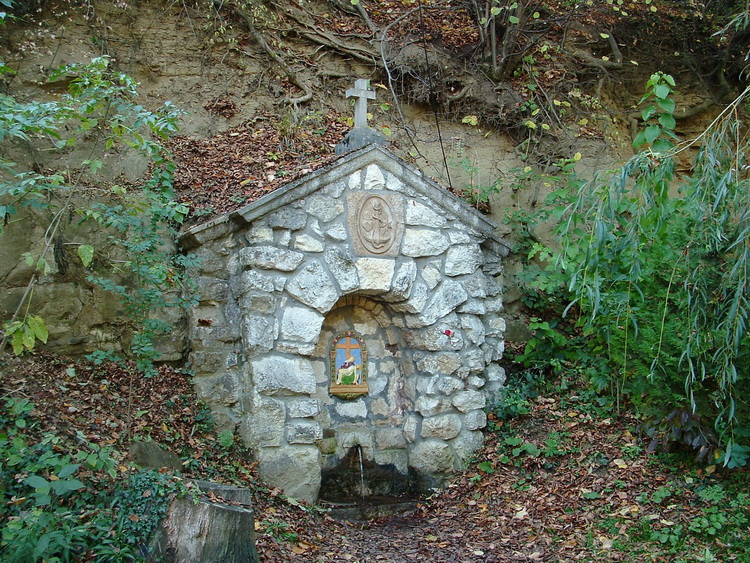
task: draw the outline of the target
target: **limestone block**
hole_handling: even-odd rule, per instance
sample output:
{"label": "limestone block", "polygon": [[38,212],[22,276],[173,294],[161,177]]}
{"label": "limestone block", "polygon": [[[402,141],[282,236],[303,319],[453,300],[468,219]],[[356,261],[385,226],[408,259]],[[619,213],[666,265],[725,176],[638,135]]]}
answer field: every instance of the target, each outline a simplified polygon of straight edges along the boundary
{"label": "limestone block", "polygon": [[373,446],[373,433],[372,429],[360,426],[355,427],[336,429],[336,439],[341,452],[344,454],[353,447],[360,446],[366,450],[371,450]]}
{"label": "limestone block", "polygon": [[362,176],[359,170],[352,174],[348,178],[348,186],[350,190],[356,190],[361,189],[361,182]]}
{"label": "limestone block", "polygon": [[225,367],[225,362],[227,358],[227,354],[222,352],[193,351],[190,356],[191,366],[193,372],[198,375],[210,374],[214,374],[221,370]]}
{"label": "limestone block", "polygon": [[300,230],[305,227],[307,219],[307,214],[303,209],[286,206],[268,215],[267,220],[269,227],[276,229],[288,229],[292,231]]}
{"label": "limestone block", "polygon": [[273,356],[266,356],[251,361],[252,375],[256,391],[269,395],[276,395],[313,394],[316,390],[317,383],[310,360],[302,358],[289,358]]}
{"label": "limestone block", "polygon": [[241,389],[239,380],[236,374],[224,372],[211,375],[198,376],[194,377],[193,382],[198,398],[209,404],[219,404],[227,406],[232,406],[238,403]]}
{"label": "limestone block", "polygon": [[421,312],[426,306],[429,296],[429,292],[427,286],[422,282],[417,282],[414,286],[411,296],[407,301],[395,303],[391,304],[391,309],[396,312],[409,313],[415,314]]}
{"label": "limestone block", "polygon": [[484,274],[479,272],[471,276],[462,279],[462,285],[469,295],[474,298],[478,298],[482,299],[488,296],[489,291],[490,281]]}
{"label": "limestone block", "polygon": [[214,277],[222,278],[226,278],[228,274],[225,268],[226,262],[224,258],[211,247],[207,246],[193,250],[193,254],[199,259],[199,265],[198,267],[201,273]]}
{"label": "limestone block", "polygon": [[289,306],[283,312],[281,324],[281,338],[284,340],[289,340],[313,343],[317,341],[324,320],[324,316],[313,310],[305,307]]}
{"label": "limestone block", "polygon": [[455,438],[450,443],[454,452],[454,469],[459,470],[463,469],[472,455],[482,447],[484,442],[483,436],[480,431],[468,431],[464,430]]}
{"label": "limestone block", "polygon": [[317,441],[323,439],[323,431],[321,427],[317,422],[309,421],[295,421],[297,422],[292,422],[287,425],[287,442],[291,444],[313,444]]}
{"label": "limestone block", "polygon": [[347,250],[337,247],[331,247],[325,251],[325,260],[332,274],[338,283],[342,293],[348,293],[359,287],[359,280],[356,266],[355,268],[354,260]]}
{"label": "limestone block", "polygon": [[485,302],[487,313],[497,313],[503,310],[503,300],[502,296],[498,296],[500,297],[495,297],[486,299]]}
{"label": "limestone block", "polygon": [[287,413],[290,418],[306,418],[313,417],[320,412],[320,401],[316,399],[296,398],[291,398],[286,400]]}
{"label": "limestone block", "polygon": [[506,329],[506,322],[504,318],[498,316],[494,316],[486,319],[485,321],[487,325],[487,335],[489,336],[502,337]]}
{"label": "limestone block", "polygon": [[413,225],[437,228],[445,226],[447,222],[445,216],[438,213],[429,207],[413,200],[408,200],[406,207],[406,225]]}
{"label": "limestone block", "polygon": [[304,254],[301,253],[272,246],[254,246],[240,249],[239,254],[241,265],[247,268],[258,268],[268,270],[277,270],[287,272],[291,272],[297,269],[304,259]]}
{"label": "limestone block", "polygon": [[368,166],[365,172],[364,185],[364,190],[370,190],[385,189],[385,180],[382,172],[379,167],[373,164],[373,165]]}
{"label": "limestone block", "polygon": [[444,317],[453,311],[469,297],[466,292],[458,282],[451,280],[446,280],[441,283],[433,294],[421,315],[406,317],[407,327],[416,328],[432,325],[438,320]]}
{"label": "limestone block", "polygon": [[471,236],[466,232],[459,228],[457,229],[450,229],[449,234],[451,245],[467,244],[472,242]]}
{"label": "limestone block", "polygon": [[486,402],[485,395],[481,392],[474,390],[468,390],[456,394],[453,398],[453,405],[460,411],[464,413],[477,409],[481,409],[485,407]]}
{"label": "limestone block", "polygon": [[282,341],[278,341],[276,344],[276,351],[281,353],[304,356],[308,357],[313,355],[315,351],[315,344],[313,343]]}
{"label": "limestone block", "polygon": [[483,323],[478,317],[471,315],[461,315],[461,326],[468,341],[473,344],[478,346],[484,343],[485,339],[485,328]]}
{"label": "limestone block", "polygon": [[401,264],[392,282],[391,289],[383,298],[386,302],[396,302],[406,300],[410,294],[416,277],[417,269],[414,261],[409,261]]}
{"label": "limestone block", "polygon": [[481,350],[474,348],[476,349],[471,349],[464,352],[464,365],[469,368],[471,373],[477,373],[482,372],[485,368],[484,354]]}
{"label": "limestone block", "polygon": [[449,352],[435,354],[431,354],[422,352],[416,352],[414,356],[416,367],[421,371],[430,374],[450,375],[455,373],[462,364],[462,359],[459,353]]}
{"label": "limestone block", "polygon": [[347,187],[348,179],[345,179],[326,184],[320,191],[321,194],[334,198],[339,198]]}
{"label": "limestone block", "polygon": [[452,448],[445,442],[438,440],[426,440],[414,443],[411,447],[409,453],[409,465],[420,473],[430,475],[436,473],[448,473],[454,469],[455,460]]}
{"label": "limestone block", "polygon": [[238,432],[244,444],[253,449],[267,447],[274,447],[281,446],[284,440],[285,418],[285,408],[282,402],[272,399],[263,399],[253,408],[253,412],[244,416],[239,426]]}
{"label": "limestone block", "polygon": [[442,279],[441,273],[439,269],[432,265],[427,265],[422,269],[421,276],[426,283],[429,289],[432,290],[439,284]]}
{"label": "limestone block", "polygon": [[384,398],[379,398],[373,401],[372,401],[370,406],[371,410],[374,415],[383,416],[388,416],[390,408]]}
{"label": "limestone block", "polygon": [[316,501],[320,487],[321,473],[320,451],[314,445],[292,445],[281,448],[260,448],[255,452],[256,458],[259,463],[258,468],[261,479],[273,486],[281,488],[287,496],[300,500],[304,500],[312,503]]}
{"label": "limestone block", "polygon": [[252,245],[259,244],[269,243],[273,241],[273,230],[269,227],[265,225],[255,225],[248,233],[246,237],[248,243]]}
{"label": "limestone block", "polygon": [[464,384],[462,380],[454,377],[440,377],[435,387],[436,391],[443,395],[449,396],[464,389]]}
{"label": "limestone block", "polygon": [[375,443],[378,449],[386,449],[405,448],[407,444],[407,441],[403,430],[399,428],[377,428],[375,431]]}
{"label": "limestone block", "polygon": [[487,417],[486,413],[482,410],[475,410],[467,413],[464,418],[464,427],[468,430],[476,430],[486,427]]}
{"label": "limestone block", "polygon": [[275,231],[274,236],[274,241],[276,246],[285,248],[288,247],[291,241],[291,231],[286,229],[280,230]]}
{"label": "limestone block", "polygon": [[341,200],[321,194],[314,194],[308,198],[307,205],[307,209],[309,213],[324,222],[329,222],[333,220],[344,212],[344,205]]}
{"label": "limestone block", "polygon": [[483,301],[479,299],[470,298],[457,309],[457,312],[464,314],[470,314],[482,316],[482,315],[486,314],[486,307]]}
{"label": "limestone block", "polygon": [[245,348],[250,355],[258,355],[270,351],[273,347],[275,339],[278,335],[275,329],[275,320],[269,317],[253,315],[248,315],[243,320],[243,328]]}
{"label": "limestone block", "polygon": [[242,301],[248,310],[258,313],[269,315],[273,314],[277,310],[278,304],[278,297],[264,292],[251,292],[244,295]]}
{"label": "limestone block", "polygon": [[333,279],[327,274],[323,266],[317,260],[313,260],[304,266],[287,285],[287,292],[301,302],[323,313],[328,312],[338,299],[339,295]]}
{"label": "limestone block", "polygon": [[335,407],[336,413],[340,416],[347,419],[362,419],[367,418],[368,410],[364,400],[360,399],[354,401],[338,402]]}
{"label": "limestone block", "polygon": [[294,248],[301,252],[308,252],[315,253],[322,252],[325,248],[325,244],[318,238],[307,234],[303,234],[296,237]]}
{"label": "limestone block", "polygon": [[402,254],[413,258],[429,256],[436,256],[441,254],[448,248],[449,244],[448,238],[438,231],[426,229],[416,229],[412,228],[405,231],[402,243]]}
{"label": "limestone block", "polygon": [[325,232],[326,237],[337,242],[343,242],[348,238],[348,234],[344,224],[338,223],[330,226]]}
{"label": "limestone block", "polygon": [[486,383],[484,378],[476,375],[472,375],[468,377],[467,382],[471,388],[476,389],[481,389]]}
{"label": "limestone block", "polygon": [[404,449],[391,449],[387,450],[375,450],[373,460],[377,465],[384,466],[391,465],[395,468],[397,472],[404,476],[408,475],[408,456]]}
{"label": "limestone block", "polygon": [[245,294],[250,291],[273,292],[275,289],[275,283],[272,277],[254,270],[244,271],[238,281],[231,280],[230,283],[233,283],[232,291],[234,295],[240,296]]}
{"label": "limestone block", "polygon": [[422,438],[428,438],[432,437],[444,440],[449,440],[455,438],[459,433],[461,429],[461,418],[456,414],[445,414],[423,419],[421,433]]}
{"label": "limestone block", "polygon": [[409,443],[413,443],[417,438],[420,427],[421,422],[421,418],[415,414],[409,414],[406,418],[403,428],[404,436]]}
{"label": "limestone block", "polygon": [[360,258],[356,260],[355,265],[359,280],[359,288],[362,293],[371,295],[385,293],[390,290],[395,268],[395,260],[382,258]]}
{"label": "limestone block", "polygon": [[495,363],[488,365],[485,371],[485,376],[487,383],[485,387],[484,392],[490,405],[494,405],[498,403],[501,398],[502,392],[506,379],[505,369]]}
{"label": "limestone block", "polygon": [[205,276],[201,276],[195,279],[199,298],[201,303],[210,302],[216,302],[223,303],[227,301],[229,293],[229,288],[228,284],[225,280],[213,277]]}
{"label": "limestone block", "polygon": [[415,403],[415,410],[426,417],[435,416],[452,410],[452,403],[450,398],[439,396],[419,396]]}
{"label": "limestone block", "polygon": [[387,377],[381,376],[378,374],[373,374],[371,371],[368,377],[369,395],[372,397],[376,397],[380,395],[385,389],[388,384],[388,380]]}
{"label": "limestone block", "polygon": [[480,246],[475,243],[473,244],[457,245],[451,246],[448,250],[445,262],[445,274],[448,276],[455,276],[473,274],[479,267],[482,263],[484,258]]}

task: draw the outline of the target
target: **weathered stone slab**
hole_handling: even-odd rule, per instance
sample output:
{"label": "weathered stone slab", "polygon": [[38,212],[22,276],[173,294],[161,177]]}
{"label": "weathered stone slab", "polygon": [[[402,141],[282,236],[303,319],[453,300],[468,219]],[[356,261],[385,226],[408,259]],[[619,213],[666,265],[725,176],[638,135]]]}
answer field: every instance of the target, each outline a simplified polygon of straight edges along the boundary
{"label": "weathered stone slab", "polygon": [[320,453],[317,447],[310,445],[293,445],[280,448],[260,448],[256,453],[256,457],[259,462],[259,475],[266,482],[283,490],[285,494],[293,498],[310,502],[316,501],[320,487],[321,473]]}
{"label": "weathered stone slab", "polygon": [[454,468],[454,455],[451,447],[443,441],[433,440],[418,441],[410,447],[409,465],[422,474],[428,475],[432,475],[436,473],[450,473]]}
{"label": "weathered stone slab", "polygon": [[367,294],[374,294],[385,293],[390,290],[395,268],[395,260],[384,258],[358,258],[355,263],[361,292]]}
{"label": "weathered stone slab", "polygon": [[403,239],[401,251],[405,256],[414,257],[412,258],[441,255],[449,246],[449,241],[447,237],[441,233],[437,231],[426,229],[406,229]]}
{"label": "weathered stone slab", "polygon": [[421,437],[426,438],[432,437],[447,440],[455,438],[459,433],[461,429],[461,418],[456,414],[447,414],[426,418],[422,421]]}
{"label": "weathered stone slab", "polygon": [[317,415],[320,411],[321,406],[319,399],[295,398],[291,398],[286,401],[288,416],[291,418],[308,418]]}
{"label": "weathered stone slab", "polygon": [[252,412],[243,418],[239,427],[238,432],[244,443],[250,448],[269,447],[277,447],[282,445],[284,438],[285,406],[281,401],[268,398],[259,400],[257,404],[252,408]]}
{"label": "weathered stone slab", "polygon": [[338,294],[333,280],[318,261],[311,261],[300,270],[287,284],[287,290],[290,294],[301,302],[323,313],[328,312],[338,299]]}
{"label": "weathered stone slab", "polygon": [[320,194],[316,194],[308,198],[307,209],[309,213],[324,222],[329,222],[333,220],[344,212],[344,203],[339,199]]}
{"label": "weathered stone slab", "polygon": [[287,272],[291,272],[297,269],[304,259],[304,253],[293,251],[272,246],[254,246],[240,249],[239,253],[241,265],[248,268],[258,268],[268,270],[277,270]]}
{"label": "weathered stone slab", "polygon": [[324,320],[324,316],[313,310],[303,307],[289,306],[284,310],[281,325],[281,338],[285,340],[293,340],[310,343],[315,342],[320,334],[320,330]]}
{"label": "weathered stone slab", "polygon": [[443,227],[447,224],[447,220],[444,215],[439,214],[433,209],[427,206],[413,200],[408,200],[406,207],[406,216],[405,220],[407,225],[413,225],[437,228]]}
{"label": "weathered stone slab", "polygon": [[415,410],[426,417],[434,416],[452,410],[452,403],[450,398],[438,396],[420,396],[415,403]]}
{"label": "weathered stone slab", "polygon": [[468,390],[456,394],[453,398],[453,405],[460,411],[465,413],[472,410],[484,408],[486,403],[485,395],[481,392],[476,390]]}
{"label": "weathered stone slab", "polygon": [[416,276],[417,270],[416,265],[412,260],[401,264],[393,279],[390,291],[382,298],[388,302],[396,302],[406,300],[410,295]]}
{"label": "weathered stone slab", "polygon": [[294,247],[298,252],[306,252],[317,253],[325,251],[325,243],[318,238],[307,234],[303,234],[296,237]]}
{"label": "weathered stone slab", "polygon": [[290,444],[312,444],[323,438],[323,431],[321,427],[317,422],[309,421],[297,421],[287,424],[287,442]]}
{"label": "weathered stone slab", "polygon": [[483,262],[483,254],[479,245],[475,244],[456,245],[449,248],[447,254],[445,264],[445,274],[448,276],[455,276],[472,274],[480,267]]}
{"label": "weathered stone slab", "polygon": [[315,392],[317,384],[310,361],[303,358],[290,358],[265,356],[251,361],[252,374],[253,382],[257,391],[268,395],[284,395],[305,394],[310,395]]}
{"label": "weathered stone slab", "polygon": [[336,280],[342,293],[348,293],[359,287],[359,279],[353,257],[345,250],[339,247],[333,247],[326,250],[325,255],[325,260],[332,274]]}
{"label": "weathered stone slab", "polygon": [[340,416],[347,419],[363,419],[367,417],[368,411],[366,404],[362,399],[349,402],[341,402],[335,405],[335,412]]}

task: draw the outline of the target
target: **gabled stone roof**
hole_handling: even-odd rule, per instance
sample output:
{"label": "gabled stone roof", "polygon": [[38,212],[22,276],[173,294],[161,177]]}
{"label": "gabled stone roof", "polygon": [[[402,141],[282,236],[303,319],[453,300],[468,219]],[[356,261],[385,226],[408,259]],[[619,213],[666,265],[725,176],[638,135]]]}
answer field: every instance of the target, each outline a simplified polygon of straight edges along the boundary
{"label": "gabled stone roof", "polygon": [[508,245],[494,235],[497,225],[465,202],[383,147],[376,145],[371,145],[347,154],[332,163],[280,188],[256,201],[240,209],[184,231],[179,239],[185,249],[195,248],[215,238],[239,229],[255,220],[314,193],[318,190],[355,172],[374,164],[397,177],[405,184],[478,232],[485,240],[484,245],[489,246],[497,255],[506,256],[509,250]]}

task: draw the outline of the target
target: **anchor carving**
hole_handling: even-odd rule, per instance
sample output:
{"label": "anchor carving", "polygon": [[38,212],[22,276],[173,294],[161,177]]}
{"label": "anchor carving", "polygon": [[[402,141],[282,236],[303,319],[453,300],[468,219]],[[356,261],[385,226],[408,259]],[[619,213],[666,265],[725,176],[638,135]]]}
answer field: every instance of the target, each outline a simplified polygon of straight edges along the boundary
{"label": "anchor carving", "polygon": [[383,199],[377,196],[372,196],[363,202],[360,215],[360,234],[363,245],[371,252],[378,254],[386,252],[390,247],[393,241],[395,228],[392,214],[388,203]]}

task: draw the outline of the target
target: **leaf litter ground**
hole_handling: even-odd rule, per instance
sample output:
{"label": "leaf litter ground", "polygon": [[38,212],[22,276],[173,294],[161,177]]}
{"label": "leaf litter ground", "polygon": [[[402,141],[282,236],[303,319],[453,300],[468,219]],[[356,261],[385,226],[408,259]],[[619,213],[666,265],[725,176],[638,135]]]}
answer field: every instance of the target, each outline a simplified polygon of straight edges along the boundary
{"label": "leaf litter ground", "polygon": [[[209,479],[248,487],[253,491],[257,546],[263,562],[306,561],[402,562],[547,561],[750,561],[750,552],[742,534],[732,532],[733,519],[749,514],[750,502],[732,513],[721,511],[734,500],[720,491],[747,489],[748,471],[724,473],[712,467],[697,470],[689,459],[646,454],[641,439],[633,433],[636,420],[598,406],[594,397],[567,392],[537,397],[528,414],[504,423],[491,417],[485,445],[466,471],[455,476],[446,488],[421,501],[415,513],[371,521],[365,524],[334,521],[322,508],[303,505],[260,482],[249,452],[237,444],[223,445],[211,430],[209,411],[196,398],[188,375],[163,365],[155,377],[145,378],[113,363],[98,364],[43,354],[22,360],[8,359],[1,370],[3,397],[25,397],[34,401],[41,426],[29,432],[55,432],[75,445],[82,435],[91,443],[114,448],[122,478],[133,470],[126,453],[132,440],[150,438],[180,455],[183,464],[182,477]],[[723,517],[723,534],[702,524],[707,513]]]}

